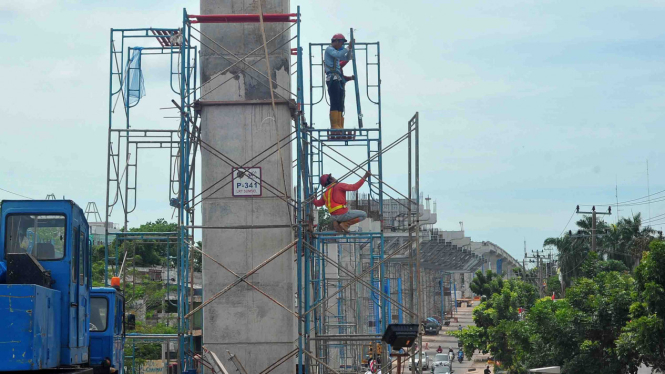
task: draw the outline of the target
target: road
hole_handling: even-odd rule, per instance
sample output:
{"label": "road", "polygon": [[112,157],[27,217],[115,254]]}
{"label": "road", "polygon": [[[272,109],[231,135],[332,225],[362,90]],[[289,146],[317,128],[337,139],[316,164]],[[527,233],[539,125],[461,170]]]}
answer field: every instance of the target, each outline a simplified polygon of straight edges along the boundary
{"label": "road", "polygon": [[[456,358],[459,349],[457,338],[447,335],[446,332],[457,330],[459,325],[463,327],[473,325],[472,314],[473,307],[460,307],[454,315],[458,320],[457,324],[451,323],[449,327],[444,326],[443,330],[437,335],[427,335],[423,336],[423,344],[424,348],[423,352],[428,354],[430,358],[434,358],[437,349],[440,345],[446,354],[451,347],[454,350]],[[482,373],[486,366],[487,356],[476,353],[470,361],[465,358],[461,364],[455,359],[452,368],[455,374],[476,373]],[[408,369],[408,364],[403,365],[402,373],[411,373]],[[431,373],[431,370],[426,370],[425,374]],[[393,373],[396,373],[396,369],[393,369]]]}

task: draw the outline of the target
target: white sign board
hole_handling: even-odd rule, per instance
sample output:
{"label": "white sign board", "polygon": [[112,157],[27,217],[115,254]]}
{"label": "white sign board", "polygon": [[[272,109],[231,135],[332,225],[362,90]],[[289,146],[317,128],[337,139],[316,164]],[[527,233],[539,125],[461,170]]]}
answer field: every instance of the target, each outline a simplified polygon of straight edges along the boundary
{"label": "white sign board", "polygon": [[163,360],[145,360],[144,364],[142,366],[141,370],[143,373],[152,374],[161,374],[165,373],[165,361]]}
{"label": "white sign board", "polygon": [[237,197],[241,197],[262,196],[261,171],[261,167],[253,167],[245,168],[239,167],[241,168],[233,168],[232,196]]}

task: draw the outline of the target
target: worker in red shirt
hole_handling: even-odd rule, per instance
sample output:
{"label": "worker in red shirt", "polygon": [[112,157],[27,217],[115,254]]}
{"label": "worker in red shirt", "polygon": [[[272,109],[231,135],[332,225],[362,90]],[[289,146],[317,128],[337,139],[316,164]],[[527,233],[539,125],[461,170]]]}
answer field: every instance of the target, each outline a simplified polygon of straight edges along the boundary
{"label": "worker in red shirt", "polygon": [[347,206],[346,191],[357,191],[371,174],[368,170],[363,177],[354,184],[339,183],[331,174],[325,174],[320,177],[320,183],[325,189],[322,198],[314,200],[314,205],[320,207],[325,205],[329,212],[335,231],[348,233],[350,226],[360,222],[367,217],[367,213],[360,210],[349,210]]}

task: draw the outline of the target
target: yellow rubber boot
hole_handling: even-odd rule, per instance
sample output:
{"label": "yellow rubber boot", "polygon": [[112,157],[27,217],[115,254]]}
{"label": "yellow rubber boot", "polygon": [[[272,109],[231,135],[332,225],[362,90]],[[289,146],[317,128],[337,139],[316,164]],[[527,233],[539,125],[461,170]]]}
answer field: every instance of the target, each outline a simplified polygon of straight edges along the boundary
{"label": "yellow rubber boot", "polygon": [[331,118],[331,128],[334,129],[339,129],[343,128],[342,119],[342,113],[339,111],[332,111],[330,112]]}
{"label": "yellow rubber boot", "polygon": [[337,131],[332,131],[329,137],[329,138],[334,140],[340,138],[341,132],[336,130],[343,128],[342,127],[342,113],[339,111],[331,111],[330,114],[331,128]]}
{"label": "yellow rubber boot", "polygon": [[330,111],[329,115],[330,123],[330,128],[332,129],[336,128],[336,118],[335,111]]}

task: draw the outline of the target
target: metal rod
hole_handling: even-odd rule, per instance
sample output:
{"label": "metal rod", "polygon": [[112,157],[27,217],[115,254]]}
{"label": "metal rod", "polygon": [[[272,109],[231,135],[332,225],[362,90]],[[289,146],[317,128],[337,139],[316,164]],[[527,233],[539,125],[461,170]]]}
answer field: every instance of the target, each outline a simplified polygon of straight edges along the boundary
{"label": "metal rod", "polygon": [[275,362],[270,365],[270,366],[259,373],[260,374],[266,374],[271,372],[280,366],[298,353],[298,348],[296,348],[279,359]]}
{"label": "metal rod", "polygon": [[[255,49],[247,54],[241,59],[232,64],[228,67],[220,72],[215,74],[206,81],[196,88],[193,92],[195,92],[213,81],[216,77],[224,74],[237,64],[242,62],[264,46],[260,46]],[[294,25],[292,25],[287,28],[281,32],[280,32],[268,41],[270,42],[272,41],[290,29]],[[220,85],[214,88],[206,94],[201,96],[199,100],[211,92],[222,86]],[[251,64],[253,65],[259,62],[262,58]],[[223,84],[229,81],[230,79],[222,83]],[[238,73],[234,75],[234,77],[239,74]]]}
{"label": "metal rod", "polygon": [[[415,132],[415,190],[417,203],[416,207],[415,224],[416,263],[416,284],[418,296],[418,307],[417,311],[418,315],[418,324],[420,324],[423,317],[423,303],[421,281],[421,263],[420,240],[420,224],[419,219],[420,215],[419,174],[419,116],[417,111],[412,120],[414,122]],[[420,327],[418,331],[419,359],[419,372],[422,373],[422,330]]]}
{"label": "metal rod", "polygon": [[186,315],[185,314],[185,318],[189,318],[193,314],[202,309],[213,301],[221,296],[240,283],[245,279],[252,275],[285,252],[290,248],[297,244],[297,240],[292,242],[288,245],[280,250],[276,253],[241,277],[207,300],[199,306],[195,308]]}
{"label": "metal rod", "polygon": [[185,228],[192,229],[218,229],[225,230],[248,229],[271,229],[288,228],[292,228],[292,225],[249,225],[227,226],[212,226],[190,225],[185,226]]}
{"label": "metal rod", "polygon": [[[209,40],[218,47],[233,57],[240,62],[240,57],[239,57],[229,50],[201,31],[193,27],[191,28],[201,34],[201,35]],[[271,84],[274,83],[278,87],[282,89],[291,95],[296,96],[296,94],[292,92],[288,89],[280,85],[254,67],[253,65],[245,64],[248,67],[260,75],[268,80]],[[232,62],[232,61],[214,49],[207,45],[198,38],[191,36],[196,40],[200,42],[203,45],[209,48],[213,52],[227,61]],[[274,92],[279,96],[286,100],[289,99],[281,94]],[[274,91],[271,87],[271,93]],[[265,85],[264,83],[259,81],[260,83]]]}
{"label": "metal rod", "polygon": [[355,51],[355,41],[353,32],[353,28],[350,29],[350,34],[352,54],[352,65],[354,77],[354,85],[356,98],[358,127],[361,129],[363,128],[363,116],[361,108],[360,93],[358,79],[357,67]]}
{"label": "metal rod", "polygon": [[388,256],[381,260],[373,266],[367,269],[360,274],[351,281],[336,291],[331,295],[320,301],[305,312],[301,314],[304,315],[308,314],[322,304],[334,297],[342,291],[351,285],[356,283],[361,278],[377,268],[385,262],[394,256],[411,243],[405,243]]}
{"label": "metal rod", "polygon": [[[317,250],[312,246],[307,243],[304,244],[309,248],[309,250],[319,255],[336,268],[351,277],[346,280],[357,280],[353,272],[345,268],[325,254]],[[409,314],[416,315],[416,313],[407,308],[403,305],[386,294],[381,290],[360,278],[357,281],[388,300],[394,303]]]}
{"label": "metal rod", "polygon": [[275,303],[287,311],[295,317],[298,318],[298,314],[292,311],[274,298],[269,295],[253,284],[245,279],[244,279],[239,275],[203,251],[197,247],[190,244],[190,248],[195,250],[201,253],[201,254],[217,264],[218,265],[232,274],[257,291],[262,294]]}
{"label": "metal rod", "polygon": [[320,360],[309,352],[310,351],[304,350],[303,352],[316,361],[325,367],[329,370],[333,372],[333,373],[340,374],[339,372]]}

